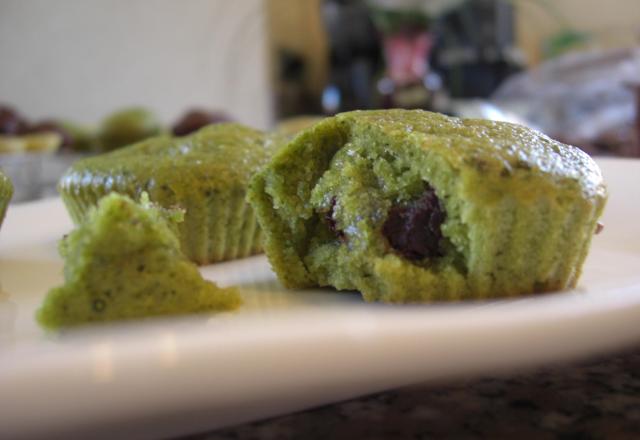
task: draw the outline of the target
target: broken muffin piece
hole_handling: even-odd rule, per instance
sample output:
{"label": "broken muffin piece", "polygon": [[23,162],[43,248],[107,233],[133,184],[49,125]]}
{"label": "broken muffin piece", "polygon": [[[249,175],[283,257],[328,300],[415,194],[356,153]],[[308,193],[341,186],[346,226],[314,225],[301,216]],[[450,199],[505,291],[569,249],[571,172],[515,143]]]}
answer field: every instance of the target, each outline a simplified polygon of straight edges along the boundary
{"label": "broken muffin piece", "polygon": [[13,195],[14,188],[10,179],[0,171],[0,226],[2,225],[9,203]]}
{"label": "broken muffin piece", "polygon": [[56,328],[98,322],[166,315],[232,310],[241,304],[240,296],[235,288],[219,288],[213,283],[203,279],[197,267],[182,254],[174,226],[183,220],[183,212],[178,210],[167,210],[151,205],[145,192],[139,205],[126,196],[113,193],[100,200],[97,207],[92,209],[85,222],[61,241],[60,252],[65,260],[65,285],[50,290],[37,314],[37,320],[45,328]]}
{"label": "broken muffin piece", "polygon": [[249,197],[265,235],[264,246],[274,270],[285,287],[331,286],[343,290],[359,290],[368,301],[407,302],[509,296],[574,287],[580,273],[596,224],[606,202],[606,191],[598,166],[581,150],[555,141],[535,131],[519,125],[482,120],[464,120],[418,110],[352,111],[322,121],[291,140],[251,182]]}

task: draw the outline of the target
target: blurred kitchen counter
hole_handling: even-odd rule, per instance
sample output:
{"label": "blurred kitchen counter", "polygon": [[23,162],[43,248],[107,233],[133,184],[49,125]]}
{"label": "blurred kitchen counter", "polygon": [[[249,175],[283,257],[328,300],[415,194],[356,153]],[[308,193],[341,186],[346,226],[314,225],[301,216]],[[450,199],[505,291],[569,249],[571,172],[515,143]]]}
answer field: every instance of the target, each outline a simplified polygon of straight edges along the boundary
{"label": "blurred kitchen counter", "polygon": [[533,371],[502,377],[486,377],[437,385],[426,385],[395,390],[306,411],[184,438],[191,440],[259,439],[428,439],[433,438],[550,439],[637,439],[640,435],[640,347],[621,353],[575,364],[540,368]]}

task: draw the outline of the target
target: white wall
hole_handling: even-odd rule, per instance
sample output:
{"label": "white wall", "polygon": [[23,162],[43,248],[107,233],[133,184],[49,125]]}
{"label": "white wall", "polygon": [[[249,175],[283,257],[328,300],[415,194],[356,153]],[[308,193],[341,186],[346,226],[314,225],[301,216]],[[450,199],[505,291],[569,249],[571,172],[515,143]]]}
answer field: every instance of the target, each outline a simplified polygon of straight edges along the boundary
{"label": "white wall", "polygon": [[271,103],[264,0],[55,0],[0,0],[0,101],[14,105],[29,118],[52,116],[71,118],[93,124],[107,113],[121,106],[141,104],[154,109],[165,121],[170,122],[185,108],[195,105],[224,109],[242,122],[265,129],[271,122]]}

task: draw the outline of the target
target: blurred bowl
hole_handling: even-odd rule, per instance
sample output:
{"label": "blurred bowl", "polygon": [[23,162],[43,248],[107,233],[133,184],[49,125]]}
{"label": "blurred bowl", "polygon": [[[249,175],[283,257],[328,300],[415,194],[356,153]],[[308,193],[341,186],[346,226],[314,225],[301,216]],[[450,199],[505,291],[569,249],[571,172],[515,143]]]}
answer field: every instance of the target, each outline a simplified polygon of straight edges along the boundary
{"label": "blurred bowl", "polygon": [[12,203],[24,202],[56,195],[57,191],[56,187],[59,179],[69,166],[77,160],[88,155],[84,153],[59,153],[55,154],[43,153],[17,153],[0,155],[0,170],[10,178],[14,186],[14,192]]}

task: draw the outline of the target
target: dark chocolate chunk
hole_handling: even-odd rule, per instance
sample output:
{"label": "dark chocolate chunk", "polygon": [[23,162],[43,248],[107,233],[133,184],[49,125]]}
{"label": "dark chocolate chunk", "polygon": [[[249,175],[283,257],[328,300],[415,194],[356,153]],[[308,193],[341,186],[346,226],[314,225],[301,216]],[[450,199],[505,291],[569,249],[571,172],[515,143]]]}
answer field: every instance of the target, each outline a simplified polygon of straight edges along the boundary
{"label": "dark chocolate chunk", "polygon": [[604,224],[600,222],[597,222],[595,232],[596,235],[600,233],[601,233],[604,228]]}
{"label": "dark chocolate chunk", "polygon": [[9,135],[19,135],[24,133],[27,129],[28,124],[13,108],[6,106],[0,105],[0,134]]}
{"label": "dark chocolate chunk", "polygon": [[344,232],[338,228],[336,222],[334,218],[334,214],[336,203],[336,199],[334,196],[331,201],[330,209],[324,215],[324,219],[330,230],[341,240],[345,240],[346,236]]}
{"label": "dark chocolate chunk", "polygon": [[424,193],[417,199],[405,204],[393,206],[390,210],[383,226],[383,233],[392,247],[407,259],[416,260],[443,255],[440,243],[443,237],[440,228],[446,217],[446,213],[433,188],[427,185]]}

